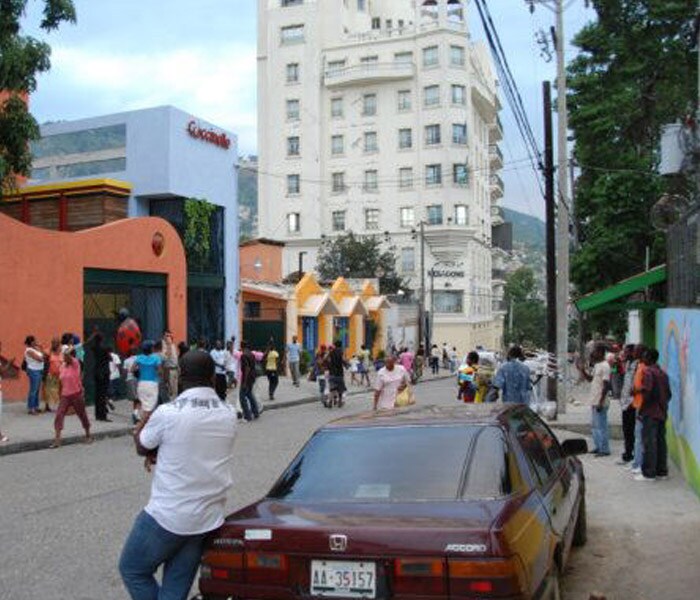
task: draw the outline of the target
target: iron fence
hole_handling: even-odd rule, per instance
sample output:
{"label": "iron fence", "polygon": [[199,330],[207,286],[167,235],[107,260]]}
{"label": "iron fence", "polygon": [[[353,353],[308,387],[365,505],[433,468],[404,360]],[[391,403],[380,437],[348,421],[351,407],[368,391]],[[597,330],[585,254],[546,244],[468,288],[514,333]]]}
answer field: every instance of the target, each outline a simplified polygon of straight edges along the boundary
{"label": "iron fence", "polygon": [[700,305],[700,206],[696,206],[670,227],[667,233],[667,262],[668,284],[668,306],[693,307]]}

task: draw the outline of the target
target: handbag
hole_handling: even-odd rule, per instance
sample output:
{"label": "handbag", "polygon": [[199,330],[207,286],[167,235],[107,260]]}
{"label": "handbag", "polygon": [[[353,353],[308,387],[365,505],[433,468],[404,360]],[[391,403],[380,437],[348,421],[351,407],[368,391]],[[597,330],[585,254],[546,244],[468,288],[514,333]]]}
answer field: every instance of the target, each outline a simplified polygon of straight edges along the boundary
{"label": "handbag", "polygon": [[395,402],[394,407],[404,407],[412,405],[416,402],[414,393],[413,388],[408,384],[402,391],[398,393]]}

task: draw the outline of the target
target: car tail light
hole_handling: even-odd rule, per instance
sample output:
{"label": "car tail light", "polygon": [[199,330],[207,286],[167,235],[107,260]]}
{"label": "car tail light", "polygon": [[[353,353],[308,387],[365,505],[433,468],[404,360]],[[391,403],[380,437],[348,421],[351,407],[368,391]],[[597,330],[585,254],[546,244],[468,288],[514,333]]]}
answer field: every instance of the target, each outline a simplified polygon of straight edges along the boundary
{"label": "car tail light", "polygon": [[525,588],[524,574],[519,560],[515,557],[504,559],[474,560],[448,559],[448,570],[450,590],[451,595],[462,596],[483,597],[481,596],[496,597],[507,596],[521,593]]}
{"label": "car tail light", "polygon": [[202,563],[200,571],[200,575],[205,578],[232,580],[243,581],[243,553],[230,550],[223,551],[215,550],[207,550],[202,557]]}
{"label": "car tail light", "polygon": [[396,594],[427,595],[446,595],[445,564],[442,558],[399,558],[394,561],[394,590]]}
{"label": "car tail light", "polygon": [[286,556],[278,553],[258,552],[246,552],[245,556],[247,583],[262,583],[274,585],[279,584],[286,584],[288,580],[289,568],[288,560]]}

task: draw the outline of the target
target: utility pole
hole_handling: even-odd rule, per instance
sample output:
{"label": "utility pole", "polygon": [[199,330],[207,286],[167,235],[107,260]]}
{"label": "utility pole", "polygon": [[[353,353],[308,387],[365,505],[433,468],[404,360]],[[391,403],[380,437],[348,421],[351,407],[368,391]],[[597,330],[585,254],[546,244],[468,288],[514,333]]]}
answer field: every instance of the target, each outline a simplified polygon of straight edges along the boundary
{"label": "utility pole", "polygon": [[[551,87],[549,81],[544,81],[543,84],[544,151],[545,200],[546,206],[546,284],[547,314],[546,323],[547,351],[550,356],[556,355],[557,345],[557,314],[558,310],[557,301],[557,281],[555,249],[555,212],[552,122]],[[558,387],[556,378],[547,377],[547,401],[558,401]]]}

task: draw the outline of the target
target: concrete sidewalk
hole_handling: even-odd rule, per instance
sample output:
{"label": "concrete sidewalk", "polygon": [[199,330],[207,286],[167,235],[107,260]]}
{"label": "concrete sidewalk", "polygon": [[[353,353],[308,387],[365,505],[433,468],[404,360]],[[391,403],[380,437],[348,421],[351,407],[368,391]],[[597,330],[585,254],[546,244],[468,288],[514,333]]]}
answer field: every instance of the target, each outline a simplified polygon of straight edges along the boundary
{"label": "concrete sidewalk", "polygon": [[[25,403],[21,402],[3,404],[0,425],[3,433],[9,437],[9,441],[0,445],[0,456],[36,450],[47,449],[53,441],[54,433],[53,427],[54,413],[44,413],[33,416],[28,415]],[[303,378],[298,387],[293,386],[290,378],[281,376],[274,401],[268,400],[268,380],[264,377],[259,377],[256,382],[254,391],[256,398],[263,406],[264,411],[291,407],[320,401],[318,384]],[[115,411],[110,413],[109,417],[113,422],[102,422],[94,420],[94,406],[87,409],[91,424],[91,432],[95,440],[130,435],[133,427],[131,421],[132,403],[123,399],[115,402]],[[62,436],[63,445],[81,443],[85,437],[81,425],[76,415],[66,416]],[[355,386],[350,384],[350,375],[346,372],[347,395],[363,394],[369,390],[366,386]],[[421,383],[454,377],[443,370],[439,376],[428,375],[422,379]],[[229,391],[229,402],[233,403],[239,389]]]}

